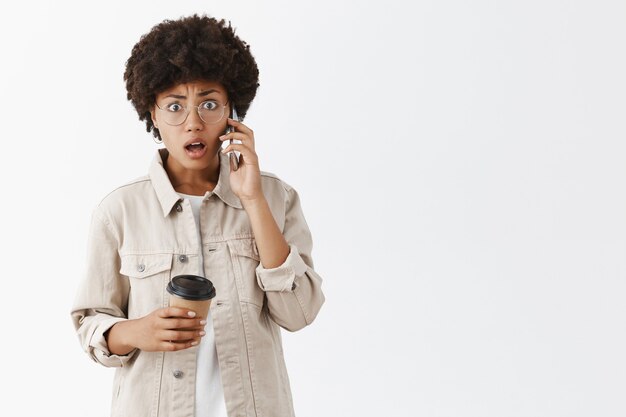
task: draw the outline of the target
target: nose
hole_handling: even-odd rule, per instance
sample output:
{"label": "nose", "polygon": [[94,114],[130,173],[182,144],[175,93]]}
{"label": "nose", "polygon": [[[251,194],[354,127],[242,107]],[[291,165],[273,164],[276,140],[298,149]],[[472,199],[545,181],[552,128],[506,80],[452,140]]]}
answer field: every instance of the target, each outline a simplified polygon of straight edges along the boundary
{"label": "nose", "polygon": [[204,123],[199,116],[198,109],[197,107],[192,107],[190,110],[188,115],[185,121],[185,129],[188,131],[195,131],[200,130],[204,127]]}

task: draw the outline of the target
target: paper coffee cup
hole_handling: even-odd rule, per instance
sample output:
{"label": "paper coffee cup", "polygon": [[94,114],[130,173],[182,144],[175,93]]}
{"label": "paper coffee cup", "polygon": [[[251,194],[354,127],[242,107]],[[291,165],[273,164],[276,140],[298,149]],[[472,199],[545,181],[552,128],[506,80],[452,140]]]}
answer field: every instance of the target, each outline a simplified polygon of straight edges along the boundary
{"label": "paper coffee cup", "polygon": [[170,295],[169,302],[170,306],[175,307],[186,308],[195,312],[197,317],[202,318],[207,318],[211,302],[217,293],[211,281],[203,277],[192,275],[179,275],[172,278],[167,286],[167,290]]}

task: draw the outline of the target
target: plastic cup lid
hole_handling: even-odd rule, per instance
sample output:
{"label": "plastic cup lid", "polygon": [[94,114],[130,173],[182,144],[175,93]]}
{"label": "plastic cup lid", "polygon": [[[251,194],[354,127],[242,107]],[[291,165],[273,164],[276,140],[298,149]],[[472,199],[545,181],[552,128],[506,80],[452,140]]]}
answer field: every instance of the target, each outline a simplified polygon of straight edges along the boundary
{"label": "plastic cup lid", "polygon": [[212,299],[217,294],[211,281],[203,277],[192,275],[179,275],[172,278],[172,279],[167,286],[167,290],[170,294],[189,300],[205,300]]}

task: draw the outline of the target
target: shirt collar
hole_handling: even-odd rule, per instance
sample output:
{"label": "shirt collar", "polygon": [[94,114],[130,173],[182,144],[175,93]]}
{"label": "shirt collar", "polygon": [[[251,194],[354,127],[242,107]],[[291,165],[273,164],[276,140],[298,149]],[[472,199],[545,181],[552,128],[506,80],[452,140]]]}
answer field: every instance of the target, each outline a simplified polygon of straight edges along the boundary
{"label": "shirt collar", "polygon": [[[149,176],[158,199],[162,207],[164,218],[168,215],[174,206],[181,198],[172,186],[164,166],[164,162],[169,155],[167,149],[163,148],[157,151],[149,170]],[[233,192],[230,187],[230,165],[228,157],[219,152],[220,170],[218,182],[213,191],[209,191],[205,194],[204,199],[209,198],[212,194],[216,194],[223,202],[235,208],[242,209],[243,207],[239,199]]]}

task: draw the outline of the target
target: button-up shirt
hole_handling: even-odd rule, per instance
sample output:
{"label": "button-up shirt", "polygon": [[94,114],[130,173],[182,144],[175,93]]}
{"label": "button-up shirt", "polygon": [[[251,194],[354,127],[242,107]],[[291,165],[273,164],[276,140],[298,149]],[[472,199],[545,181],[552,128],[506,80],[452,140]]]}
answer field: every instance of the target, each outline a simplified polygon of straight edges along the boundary
{"label": "button-up shirt", "polygon": [[290,248],[289,254],[282,265],[268,270],[262,266],[249,219],[239,200],[230,187],[230,171],[228,158],[220,153],[220,172],[217,187],[205,194],[200,213],[200,240],[189,201],[181,199],[172,186],[164,167],[168,152],[164,149],[158,151],[147,175],[118,188],[106,196],[93,211],[88,240],[86,273],[77,294],[71,314],[82,347],[93,360],[107,367],[116,367],[112,400],[112,416],[194,417],[197,346],[174,352],[147,352],[136,349],[126,355],[114,355],[108,349],[105,334],[118,321],[139,318],[168,305],[167,283],[176,275],[197,273],[198,258],[203,255],[205,276],[216,286],[216,295],[211,304],[215,341],[228,417],[285,417],[294,415],[290,386],[283,355],[280,327],[292,332],[311,324],[324,302],[320,277],[313,268],[311,235],[303,214],[298,195],[294,189],[272,174],[261,172],[262,189],[272,213]]}

